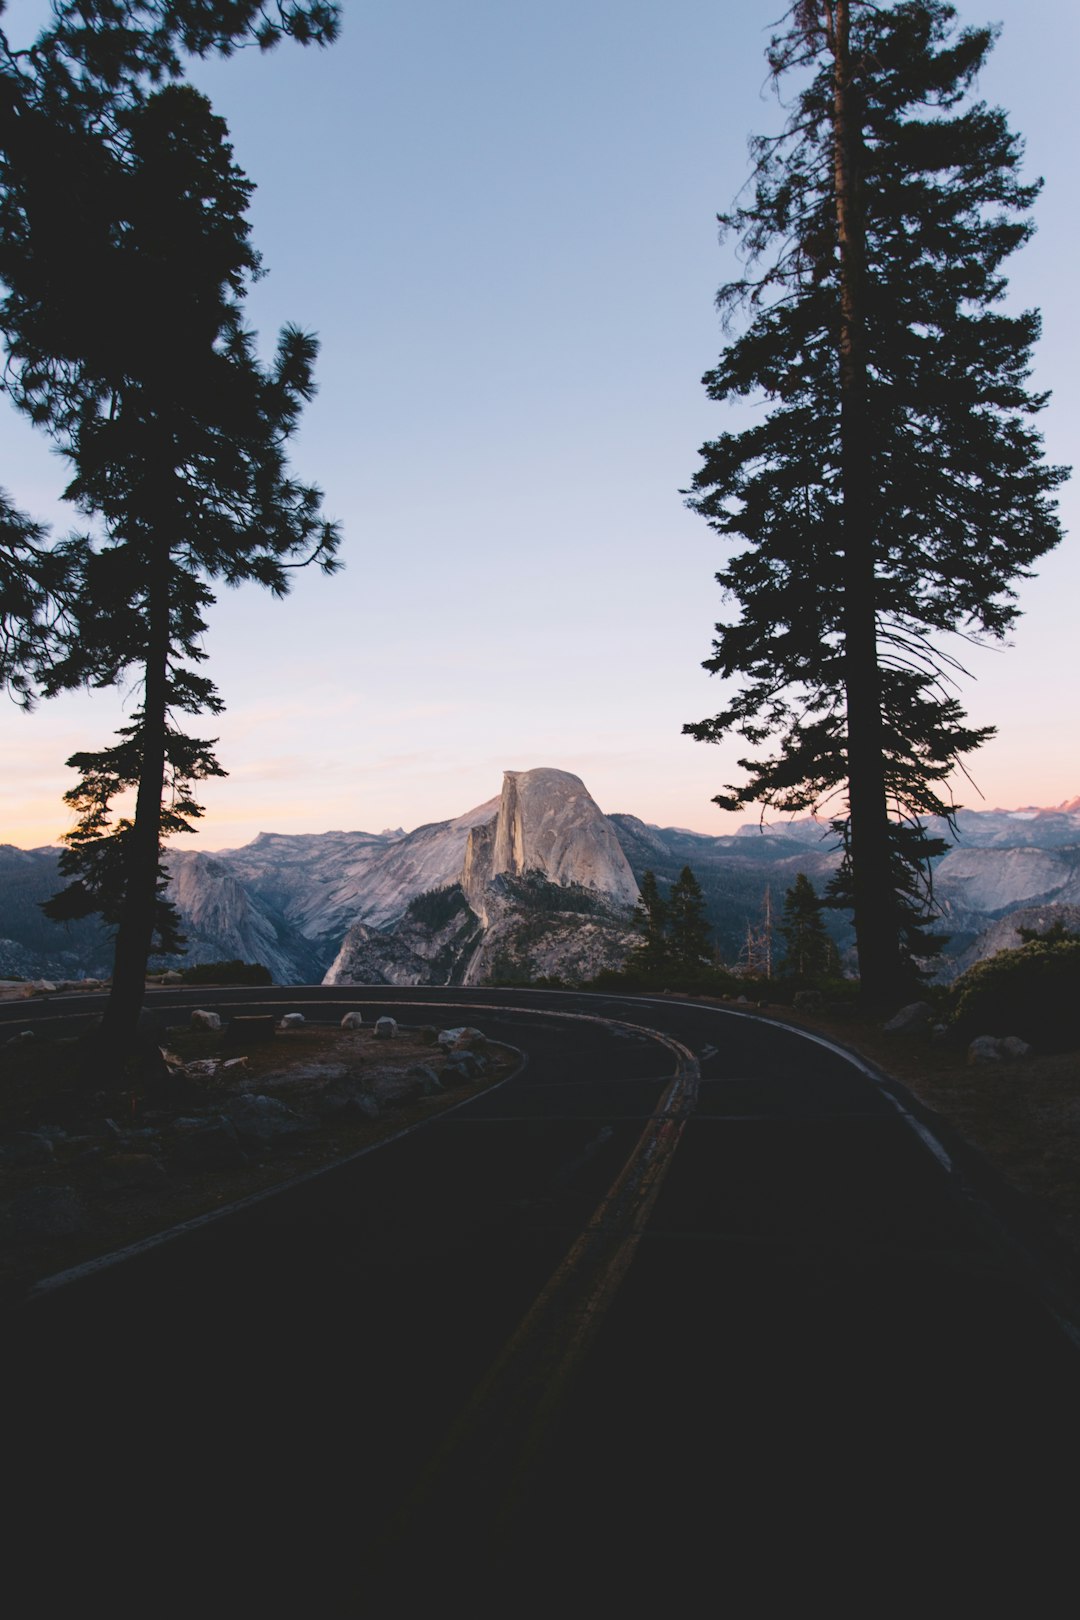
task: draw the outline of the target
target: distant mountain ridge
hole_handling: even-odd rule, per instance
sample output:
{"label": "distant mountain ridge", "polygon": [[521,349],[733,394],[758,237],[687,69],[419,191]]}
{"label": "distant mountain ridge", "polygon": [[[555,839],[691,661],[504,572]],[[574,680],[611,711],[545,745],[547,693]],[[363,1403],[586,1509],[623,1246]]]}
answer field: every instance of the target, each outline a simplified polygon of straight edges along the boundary
{"label": "distant mountain ridge", "polygon": [[[169,852],[170,891],[189,941],[186,963],[236,958],[263,961],[279,983],[319,982],[326,974],[381,976],[388,982],[475,982],[509,961],[568,976],[615,960],[630,941],[626,920],[644,870],[655,871],[663,891],[688,863],[700,881],[721,956],[735,960],[749,925],[759,923],[767,887],[775,910],[800,870],[821,890],[840,860],[828,823],[810,818],[766,825],[749,824],[726,836],[653,826],[630,814],[603,815],[578,777],[547,767],[506,774],[501,793],[457,818],[403,831],[263,834],[236,850]],[[946,972],[1016,940],[1009,916],[1071,922],[1080,900],[1080,797],[1055,807],[959,812],[955,845],[935,866],[935,890],[950,943]],[[67,978],[108,973],[111,959],[108,931],[94,920],[72,925],[50,924],[37,905],[60,887],[56,849],[0,846],[0,976]],[[459,887],[463,902],[430,938],[408,909],[418,895]],[[841,946],[851,937],[839,914],[830,921]]]}

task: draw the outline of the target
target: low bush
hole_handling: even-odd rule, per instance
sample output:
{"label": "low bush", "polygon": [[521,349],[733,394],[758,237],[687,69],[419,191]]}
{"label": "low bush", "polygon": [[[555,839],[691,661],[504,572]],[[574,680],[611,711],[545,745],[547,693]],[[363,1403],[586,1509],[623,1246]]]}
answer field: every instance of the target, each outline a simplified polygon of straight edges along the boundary
{"label": "low bush", "polygon": [[459,884],[426,890],[412,898],[405,913],[409,919],[435,931],[449,923],[456,915],[469,909],[464,893]]}
{"label": "low bush", "polygon": [[1062,1050],[1080,1044],[1080,940],[1072,938],[1033,939],[1018,948],[1004,951],[971,967],[952,985],[949,1008],[952,1027],[966,1039],[982,1033],[999,1036],[1018,1035],[1031,1044],[1048,1050]]}
{"label": "low bush", "polygon": [[206,984],[259,986],[272,984],[273,980],[269,971],[264,965],[256,963],[245,963],[239,960],[198,964],[181,970],[185,984],[200,985]]}

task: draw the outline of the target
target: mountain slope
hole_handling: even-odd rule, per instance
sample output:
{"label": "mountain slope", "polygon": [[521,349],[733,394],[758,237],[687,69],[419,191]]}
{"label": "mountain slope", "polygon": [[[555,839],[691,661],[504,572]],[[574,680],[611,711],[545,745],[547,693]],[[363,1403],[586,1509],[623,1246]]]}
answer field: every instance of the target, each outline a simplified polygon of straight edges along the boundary
{"label": "mountain slope", "polygon": [[[760,925],[767,889],[775,916],[799,871],[807,873],[820,894],[840,860],[829,824],[807,818],[718,836],[652,826],[629,814],[603,815],[579,777],[547,767],[506,773],[500,794],[458,817],[405,832],[331,832],[307,835],[261,834],[247,847],[216,852],[170,851],[171,891],[191,946],[179,964],[237,957],[264,962],[279,982],[316,982],[332,970],[343,983],[392,972],[391,982],[476,982],[492,972],[583,974],[619,959],[630,939],[626,920],[644,870],[653,870],[664,893],[687,864],[699,877],[720,955],[736,961],[749,928]],[[1016,940],[1008,918],[1014,912],[1067,921],[1080,901],[1080,799],[1049,809],[960,811],[954,847],[935,866],[935,889],[951,939],[942,975]],[[67,978],[108,973],[111,961],[110,932],[94,919],[66,926],[47,922],[38,905],[61,886],[55,847],[27,851],[0,845],[0,976]],[[438,921],[424,895],[458,886],[458,899]],[[851,942],[845,916],[831,913],[828,924],[842,948]]]}

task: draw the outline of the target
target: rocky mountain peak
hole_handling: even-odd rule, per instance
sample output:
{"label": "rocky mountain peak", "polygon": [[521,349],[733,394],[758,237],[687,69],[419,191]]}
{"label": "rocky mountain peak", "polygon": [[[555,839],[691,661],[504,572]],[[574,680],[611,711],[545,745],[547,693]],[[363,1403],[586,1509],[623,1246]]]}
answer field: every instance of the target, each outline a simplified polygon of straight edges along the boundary
{"label": "rocky mountain peak", "polygon": [[486,885],[499,876],[522,876],[533,871],[562,886],[577,885],[600,892],[616,907],[633,906],[638,896],[637,884],[610,822],[604,816],[578,776],[553,768],[537,768],[526,771],[506,771],[496,816],[492,822],[473,828],[467,845],[462,882],[470,905],[484,917]]}

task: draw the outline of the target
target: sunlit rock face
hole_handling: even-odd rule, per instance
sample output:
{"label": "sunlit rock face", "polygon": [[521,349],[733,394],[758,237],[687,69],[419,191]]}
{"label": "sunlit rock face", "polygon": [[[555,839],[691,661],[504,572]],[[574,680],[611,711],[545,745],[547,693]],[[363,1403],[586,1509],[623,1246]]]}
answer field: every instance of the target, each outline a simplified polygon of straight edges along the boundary
{"label": "sunlit rock face", "polygon": [[1031,904],[1041,900],[1074,903],[1080,899],[1080,872],[1075,848],[1038,849],[1029,847],[1011,848],[992,847],[951,850],[935,868],[935,884],[941,891],[942,897],[958,908],[984,913]]}
{"label": "sunlit rock face", "polygon": [[350,930],[326,978],[330,983],[479,983],[502,973],[584,979],[607,967],[621,964],[635,939],[626,921],[638,894],[637,883],[612,827],[577,776],[557,769],[542,768],[524,772],[506,771],[496,813],[481,820],[481,811],[473,812],[457,880],[466,910],[434,928],[435,950],[423,947],[423,923],[410,912],[380,933],[361,925]]}
{"label": "sunlit rock face", "polygon": [[280,914],[239,882],[227,863],[211,855],[189,851],[171,851],[168,858],[169,880],[166,896],[177,908],[188,947],[181,965],[212,960],[237,960],[263,963],[277,982],[305,982],[318,970],[319,959],[302,936],[282,928]]}
{"label": "sunlit rock face", "polygon": [[519,877],[534,871],[559,886],[577,885],[607,896],[614,908],[634,906],[639,889],[612,827],[577,776],[551,767],[522,772],[506,771],[498,811],[493,825],[473,829],[466,852],[463,886],[473,908],[486,919],[486,889],[493,879],[503,875]]}

